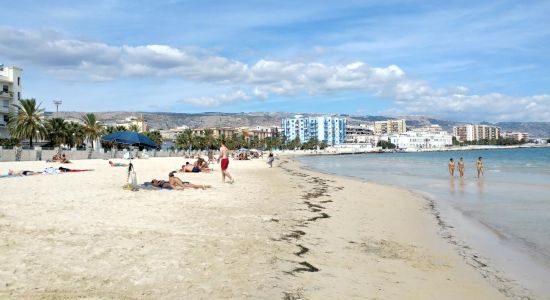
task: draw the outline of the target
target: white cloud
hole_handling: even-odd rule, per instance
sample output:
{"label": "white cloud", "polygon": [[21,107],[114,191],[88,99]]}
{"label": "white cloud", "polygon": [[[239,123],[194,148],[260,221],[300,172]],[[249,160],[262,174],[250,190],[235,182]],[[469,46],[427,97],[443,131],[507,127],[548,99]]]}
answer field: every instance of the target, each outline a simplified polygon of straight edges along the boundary
{"label": "white cloud", "polygon": [[239,90],[229,94],[222,94],[218,96],[207,96],[195,98],[186,98],[179,101],[181,103],[187,103],[199,107],[204,107],[221,106],[219,105],[238,103],[251,100],[251,97],[247,95],[244,91]]}
{"label": "white cloud", "polygon": [[8,59],[26,64],[44,66],[48,71],[61,78],[84,79],[99,81],[112,80],[122,77],[179,77],[189,81],[220,85],[230,90],[239,87],[238,91],[215,96],[208,96],[182,99],[181,102],[201,107],[210,107],[250,101],[254,98],[267,99],[272,95],[281,95],[289,97],[302,94],[314,95],[353,90],[372,94],[395,101],[397,106],[386,112],[396,114],[419,114],[461,118],[475,118],[487,120],[529,120],[550,121],[550,95],[516,97],[495,93],[483,95],[470,94],[467,87],[461,86],[434,89],[428,82],[409,77],[399,66],[372,67],[362,62],[342,64],[307,63],[262,59],[251,65],[212,54],[204,50],[190,50],[163,45],[123,46],[113,46],[102,43],[67,39],[53,32],[15,30],[10,27],[0,27],[0,53]]}

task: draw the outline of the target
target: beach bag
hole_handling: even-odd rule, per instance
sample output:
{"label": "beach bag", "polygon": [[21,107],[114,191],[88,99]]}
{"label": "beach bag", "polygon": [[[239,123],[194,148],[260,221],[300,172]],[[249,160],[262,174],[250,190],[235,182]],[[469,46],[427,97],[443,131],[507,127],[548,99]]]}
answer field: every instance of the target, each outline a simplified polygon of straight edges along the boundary
{"label": "beach bag", "polygon": [[134,191],[137,190],[137,176],[133,166],[134,165],[130,163],[128,170],[127,182],[123,187],[123,189],[128,190]]}

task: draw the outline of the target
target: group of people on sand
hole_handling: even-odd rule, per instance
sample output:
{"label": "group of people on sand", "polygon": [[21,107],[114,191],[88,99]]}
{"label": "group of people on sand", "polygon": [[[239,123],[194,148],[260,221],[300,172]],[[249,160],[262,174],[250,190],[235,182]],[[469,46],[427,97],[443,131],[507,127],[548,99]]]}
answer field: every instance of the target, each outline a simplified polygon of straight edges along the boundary
{"label": "group of people on sand", "polygon": [[[477,176],[478,178],[484,175],[484,167],[481,155],[476,162]],[[461,156],[460,158],[457,165],[456,164],[456,169],[458,169],[459,175],[460,177],[464,177],[465,165],[464,160]],[[453,158],[450,158],[448,165],[448,169],[450,177],[454,177],[455,165]]]}
{"label": "group of people on sand", "polygon": [[[197,184],[192,184],[186,181],[183,181],[175,175],[176,171],[173,171],[168,174],[168,180],[164,180],[152,179],[150,183],[153,187],[181,190],[188,188],[201,189],[211,188],[211,185]],[[234,183],[234,179],[227,170],[229,165],[229,151],[223,142],[220,148],[220,154],[217,161],[221,164],[222,182],[226,182],[226,177],[230,179],[229,183]],[[199,157],[195,163],[191,164],[188,162],[178,171],[182,172],[209,172],[212,170],[204,159]]]}
{"label": "group of people on sand", "polygon": [[191,165],[188,161],[185,165],[182,165],[181,170],[180,168],[179,172],[191,172],[196,173],[203,172],[208,173],[212,171],[211,167],[210,169],[209,167],[209,163],[201,157],[199,156],[196,161],[192,164]]}
{"label": "group of people on sand", "polygon": [[70,163],[70,162],[67,158],[65,154],[54,154],[51,160],[53,162],[66,163]]}
{"label": "group of people on sand", "polygon": [[8,170],[7,174],[4,174],[0,175],[0,178],[5,177],[18,177],[23,176],[44,175],[59,174],[61,173],[74,172],[93,171],[90,169],[71,169],[63,167],[59,166],[61,167],[47,167],[42,171],[38,171],[22,170],[20,171]]}

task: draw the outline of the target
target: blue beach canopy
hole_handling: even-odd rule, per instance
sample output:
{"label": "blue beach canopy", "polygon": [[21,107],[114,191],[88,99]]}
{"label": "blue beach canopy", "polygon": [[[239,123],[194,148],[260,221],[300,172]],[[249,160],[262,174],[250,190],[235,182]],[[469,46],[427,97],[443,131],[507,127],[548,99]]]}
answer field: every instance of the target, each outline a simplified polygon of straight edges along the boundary
{"label": "blue beach canopy", "polygon": [[130,131],[123,131],[121,132],[116,132],[102,137],[101,139],[102,141],[115,142],[128,145],[141,146],[155,148],[157,147],[156,143],[146,136],[142,134],[136,132]]}

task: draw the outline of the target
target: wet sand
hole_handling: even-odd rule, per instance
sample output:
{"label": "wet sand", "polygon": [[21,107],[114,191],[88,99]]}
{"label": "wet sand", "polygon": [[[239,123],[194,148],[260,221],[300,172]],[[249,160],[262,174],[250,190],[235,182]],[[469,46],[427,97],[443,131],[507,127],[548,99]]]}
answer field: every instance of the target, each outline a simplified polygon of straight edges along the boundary
{"label": "wet sand", "polygon": [[[237,182],[233,185],[221,183],[218,165],[212,174],[180,174],[181,178],[192,183],[211,184],[213,189],[176,191],[156,190],[124,191],[125,168],[110,168],[104,160],[75,161],[69,168],[96,169],[91,172],[0,179],[0,297],[22,299],[290,299],[505,299],[506,291],[499,283],[486,280],[476,266],[468,263],[442,234],[441,226],[426,199],[405,190],[304,170],[295,162],[283,157],[270,170],[264,161],[231,161],[230,170]],[[186,161],[180,158],[154,158],[134,161],[140,183],[154,178],[167,179],[167,173]],[[39,170],[50,164],[42,162],[0,163],[0,172],[7,168]]]}

